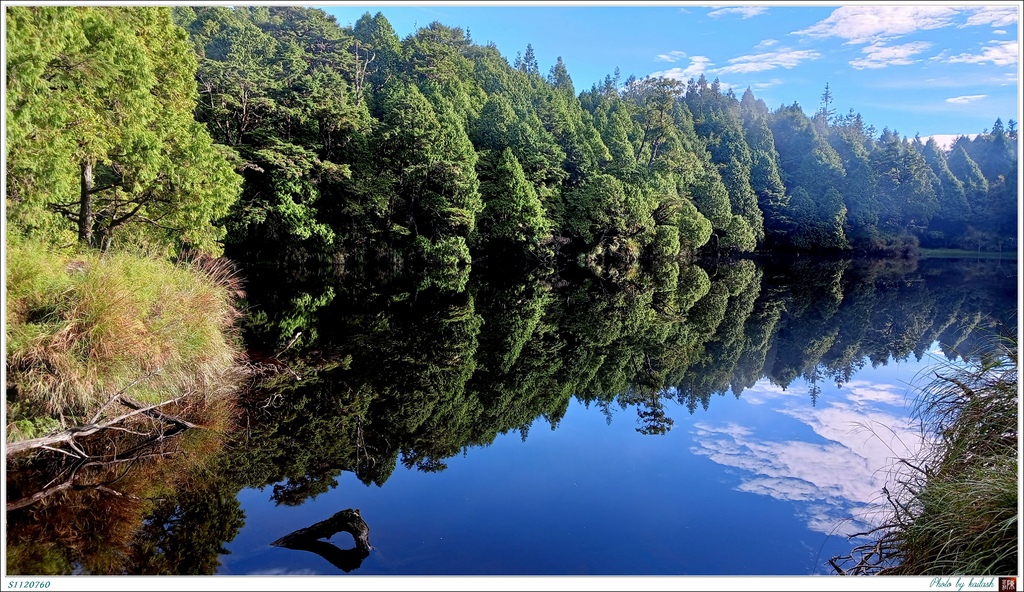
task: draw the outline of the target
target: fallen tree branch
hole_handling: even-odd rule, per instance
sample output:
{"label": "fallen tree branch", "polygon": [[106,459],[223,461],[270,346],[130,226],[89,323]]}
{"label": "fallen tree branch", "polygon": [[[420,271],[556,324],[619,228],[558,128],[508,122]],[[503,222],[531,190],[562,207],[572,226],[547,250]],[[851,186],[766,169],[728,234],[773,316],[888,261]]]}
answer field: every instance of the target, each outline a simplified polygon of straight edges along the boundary
{"label": "fallen tree branch", "polygon": [[109,421],[99,424],[92,423],[73,427],[55,434],[11,443],[5,446],[5,455],[9,456],[30,450],[46,447],[51,448],[55,445],[66,444],[74,449],[83,458],[88,456],[75,445],[75,439],[91,435],[110,428],[131,417],[142,414],[153,416],[154,412],[161,419],[177,425],[190,428],[195,426],[189,422],[163,414],[158,408],[181,400],[181,397],[146,406],[134,401],[124,401],[125,397],[121,395],[122,403],[134,410],[129,413],[123,414]]}
{"label": "fallen tree branch", "polygon": [[[191,429],[197,426],[183,419],[165,414],[154,406],[150,406],[146,407],[141,403],[129,397],[121,395],[121,400],[122,404],[129,408],[154,418],[186,428]],[[180,397],[173,401],[177,401],[181,399]]]}

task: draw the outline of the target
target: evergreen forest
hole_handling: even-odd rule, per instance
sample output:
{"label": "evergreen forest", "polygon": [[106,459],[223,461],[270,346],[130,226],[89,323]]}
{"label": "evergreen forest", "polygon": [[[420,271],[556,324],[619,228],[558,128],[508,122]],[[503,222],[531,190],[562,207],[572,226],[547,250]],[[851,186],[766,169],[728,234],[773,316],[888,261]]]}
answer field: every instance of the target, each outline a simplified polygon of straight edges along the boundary
{"label": "evergreen forest", "polygon": [[887,128],[879,132],[854,111],[837,115],[829,86],[811,114],[797,103],[771,108],[747,89],[739,96],[708,79],[622,78],[617,69],[589,89],[577,90],[561,57],[545,69],[530,45],[511,60],[492,45],[476,44],[466,31],[434,22],[401,39],[382,13],[367,14],[348,27],[321,10],[296,7],[173,7],[13,7],[7,10],[7,224],[16,233],[106,249],[113,245],[141,245],[177,256],[192,249],[241,261],[341,264],[352,269],[424,269],[429,285],[463,287],[471,263],[508,256],[530,267],[567,259],[598,270],[621,269],[679,256],[718,256],[783,250],[894,255],[925,247],[1014,252],[1017,233],[1017,122],[996,119],[990,131],[958,138],[949,149]]}

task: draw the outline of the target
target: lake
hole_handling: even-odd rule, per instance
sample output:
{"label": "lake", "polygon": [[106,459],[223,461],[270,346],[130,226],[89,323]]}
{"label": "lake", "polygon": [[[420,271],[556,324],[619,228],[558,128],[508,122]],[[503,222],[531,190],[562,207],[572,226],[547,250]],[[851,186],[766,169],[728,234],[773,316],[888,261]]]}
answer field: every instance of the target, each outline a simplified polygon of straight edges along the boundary
{"label": "lake", "polygon": [[[8,514],[8,574],[78,573],[371,576],[424,575],[803,575],[831,573],[828,558],[850,552],[848,536],[876,525],[895,459],[912,456],[921,445],[912,405],[916,392],[943,366],[978,356],[1001,329],[1016,330],[1017,262],[985,260],[823,260],[799,258],[791,261],[724,261],[691,265],[674,263],[604,278],[573,269],[549,276],[478,268],[457,282],[346,270],[250,269],[243,333],[254,363],[238,404],[239,428],[211,444],[194,435],[171,459],[145,462],[98,490],[72,491]],[[347,531],[294,549],[270,544],[350,508],[358,509],[373,549],[360,551]]]}

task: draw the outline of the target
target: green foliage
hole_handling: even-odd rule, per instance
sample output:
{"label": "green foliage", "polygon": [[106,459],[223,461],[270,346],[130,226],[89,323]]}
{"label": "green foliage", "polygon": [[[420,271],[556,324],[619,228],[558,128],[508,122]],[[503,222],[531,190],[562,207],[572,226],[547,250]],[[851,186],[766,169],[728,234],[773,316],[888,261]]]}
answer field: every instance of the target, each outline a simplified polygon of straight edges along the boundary
{"label": "green foliage", "polygon": [[926,246],[947,246],[953,243],[951,239],[962,234],[970,214],[970,209],[963,183],[957,179],[948,166],[945,154],[938,146],[934,139],[930,139],[923,149],[923,154],[933,174],[933,184],[938,204],[936,212],[929,225],[929,231],[926,237]]}
{"label": "green foliage", "polygon": [[676,133],[673,116],[676,99],[680,92],[680,84],[675,80],[664,78],[646,78],[627,85],[623,99],[629,106],[634,124],[632,129],[633,159],[639,164],[652,168],[671,146]]}
{"label": "green foliage", "polygon": [[757,197],[758,206],[763,213],[766,233],[780,237],[785,235],[791,228],[785,216],[788,200],[780,173],[779,155],[775,147],[775,143],[765,115],[758,114],[745,110],[744,115],[744,129],[751,153],[750,176],[750,185]]}
{"label": "green foliage", "polygon": [[550,236],[550,223],[545,219],[543,207],[532,185],[527,182],[522,168],[511,150],[507,147],[503,152],[488,181],[482,183],[481,192],[485,204],[480,219],[480,232],[490,240],[508,243],[531,250],[537,249],[541,243]]}
{"label": "green foliage", "polygon": [[793,245],[798,248],[810,250],[816,248],[842,250],[850,247],[844,232],[844,224],[846,220],[846,209],[837,190],[830,187],[823,197],[817,200],[812,199],[809,193],[802,187],[797,187],[792,193],[789,211],[795,227],[789,238]]}
{"label": "green foliage", "polygon": [[885,130],[879,140],[879,146],[872,155],[872,163],[877,181],[877,193],[880,206],[880,226],[894,232],[907,231],[917,234],[927,227],[938,206],[931,177],[934,176],[919,149],[917,144],[900,139],[896,134]]}
{"label": "green foliage", "polygon": [[681,248],[689,252],[694,252],[707,243],[712,234],[712,224],[696,207],[690,200],[682,200],[679,218],[679,238]]}
{"label": "green foliage", "polygon": [[603,234],[609,231],[622,232],[626,231],[624,187],[621,182],[608,175],[599,175],[574,191],[567,197],[567,224],[574,234],[589,244],[600,242]]}
{"label": "green foliage", "polygon": [[62,425],[59,420],[48,415],[41,415],[44,411],[38,402],[26,401],[8,401],[6,407],[6,415],[8,419],[7,432],[12,440],[19,440],[37,438],[60,431]]}
{"label": "green foliage", "polygon": [[[758,204],[758,198],[751,184],[753,157],[751,149],[746,140],[740,115],[740,104],[734,97],[721,94],[718,89],[707,85],[703,77],[687,87],[686,102],[693,116],[695,132],[702,138],[712,160],[718,167],[730,198],[733,213],[741,216],[757,242],[764,239],[764,215]],[[733,242],[740,245],[746,239],[734,238]],[[763,150],[769,146],[762,145]]]}
{"label": "green foliage", "polygon": [[446,241],[454,246],[450,239],[459,238],[463,243],[473,230],[482,205],[478,191],[479,181],[475,172],[476,155],[464,129],[455,123],[455,113],[448,109],[438,114],[415,86],[392,82],[384,91],[383,105],[386,114],[378,133],[381,162],[392,189],[386,213],[388,222],[404,228],[416,238]]}
{"label": "green foliage", "polygon": [[425,274],[425,279],[420,285],[420,289],[425,289],[433,285],[456,292],[462,292],[468,279],[469,265],[471,261],[469,249],[464,238],[460,236],[448,237],[435,241],[430,241],[426,237],[418,236],[415,243],[416,253],[422,263]]}
{"label": "green foliage", "polygon": [[568,195],[567,204],[566,222],[571,232],[587,245],[598,245],[609,243],[609,251],[624,260],[635,261],[638,257],[638,246],[651,240],[654,228],[654,221],[652,215],[653,205],[648,196],[609,175],[597,175]]}
{"label": "green foliage", "polygon": [[172,22],[170,9],[141,7],[18,7],[8,12],[8,191],[9,221],[26,232],[59,240],[73,231],[81,243],[105,248],[129,230],[134,239],[170,247],[188,246],[216,253],[225,230],[215,225],[238,195],[241,181],[228,162],[229,153],[214,146],[205,128],[192,119],[197,97],[195,80],[196,60],[184,32]]}
{"label": "green foliage", "polygon": [[363,96],[373,97],[375,93],[379,92],[400,67],[403,50],[399,39],[393,28],[380,11],[372,16],[367,12],[355,23],[352,33],[355,42],[352,47],[352,52],[355,59],[353,81],[357,104],[363,100]]}
{"label": "green foliage", "polygon": [[[613,249],[620,264],[647,257],[658,225],[678,227],[680,255],[772,248],[879,250],[917,242],[995,250],[1012,248],[1017,124],[957,142],[949,156],[886,131],[878,138],[857,114],[836,117],[827,106],[811,120],[796,103],[772,111],[748,89],[741,98],[702,77],[685,84],[661,77],[619,82],[619,72],[577,96],[568,68],[560,57],[544,78],[532,48],[510,65],[493,45],[477,46],[464,30],[433,22],[401,41],[382,13],[367,13],[346,28],[321,10],[295,7],[128,9],[102,8],[20,8],[10,13],[8,213],[13,225],[33,234],[67,242],[73,236],[102,247],[110,241],[215,248],[222,239],[233,257],[284,262],[329,261],[397,269],[423,256],[418,237],[440,242],[461,236],[477,259],[485,250],[521,250],[534,259],[603,257]],[[509,149],[526,181],[521,183],[504,156]],[[795,206],[790,198],[801,187],[806,193]]]}
{"label": "green foliage", "polygon": [[[517,92],[527,92],[511,73],[507,72],[510,89],[504,92],[491,94],[481,110],[480,116],[470,128],[470,136],[477,151],[485,158],[491,152],[492,158],[509,148],[524,169],[524,173],[538,192],[538,197],[550,196],[552,189],[561,184],[568,174],[561,168],[566,155],[556,143],[553,136],[545,130],[537,115],[531,108],[522,118],[510,98]],[[505,69],[509,66],[502,62]]]}
{"label": "green foliage", "polygon": [[477,113],[484,100],[483,93],[471,84],[473,64],[463,55],[471,43],[462,29],[445,26],[435,21],[403,40],[403,52],[406,58],[405,69],[412,74],[418,86],[438,104],[442,100],[448,102],[465,124],[466,118]]}
{"label": "green foliage", "polygon": [[756,246],[756,234],[750,226],[747,219],[737,214],[734,214],[721,239],[719,246],[726,250],[734,250],[742,252],[749,252],[754,250]]}
{"label": "green foliage", "polygon": [[674,226],[658,225],[655,229],[655,238],[651,246],[654,258],[662,258],[666,259],[676,257],[680,251],[679,228]]}
{"label": "green foliage", "polygon": [[718,172],[711,163],[704,161],[696,173],[693,183],[688,187],[693,203],[698,211],[711,223],[714,230],[724,231],[732,222],[732,213],[728,198],[728,193]]}
{"label": "green foliage", "polygon": [[844,187],[846,174],[841,157],[819,133],[812,121],[795,105],[783,107],[772,114],[771,129],[779,150],[783,178],[790,201],[784,212],[785,225],[790,227],[783,241],[799,249],[811,249],[815,245],[828,249],[846,249],[850,247],[845,231],[848,210],[840,192]]}
{"label": "green foliage", "polygon": [[851,241],[858,245],[869,245],[878,232],[880,208],[876,191],[877,187],[875,173],[870,161],[871,140],[865,136],[860,116],[856,115],[835,123],[829,127],[829,142],[840,158],[846,174],[841,189],[847,214],[844,232]]}
{"label": "green foliage", "polygon": [[[275,249],[284,261],[330,260],[397,270],[422,255],[418,236],[434,241],[462,236],[477,259],[493,250],[522,251],[530,260],[550,262],[553,256],[584,261],[604,260],[611,252],[618,265],[649,257],[656,225],[678,226],[680,254],[742,252],[756,248],[892,250],[912,247],[919,240],[989,249],[1011,248],[1014,223],[1010,217],[1016,130],[994,125],[992,133],[956,143],[966,156],[984,163],[964,189],[971,219],[953,219],[959,199],[957,164],[946,173],[935,156],[887,131],[879,139],[856,113],[835,117],[829,90],[822,110],[810,119],[796,103],[772,111],[748,89],[741,98],[702,77],[685,84],[667,78],[619,79],[619,72],[577,96],[567,65],[559,58],[545,77],[531,46],[511,64],[491,45],[476,45],[464,30],[433,21],[401,41],[383,14],[364,14],[352,27],[341,27],[320,10],[295,8],[238,9],[214,7],[177,10],[178,22],[188,29],[199,57],[199,115],[220,142],[234,147],[246,176],[244,196],[225,221],[231,255],[263,260]],[[17,210],[25,226],[47,227],[39,209]],[[508,148],[522,170],[525,185],[502,163]],[[795,206],[790,198],[800,188],[807,192]],[[494,220],[523,218],[507,225]]]}

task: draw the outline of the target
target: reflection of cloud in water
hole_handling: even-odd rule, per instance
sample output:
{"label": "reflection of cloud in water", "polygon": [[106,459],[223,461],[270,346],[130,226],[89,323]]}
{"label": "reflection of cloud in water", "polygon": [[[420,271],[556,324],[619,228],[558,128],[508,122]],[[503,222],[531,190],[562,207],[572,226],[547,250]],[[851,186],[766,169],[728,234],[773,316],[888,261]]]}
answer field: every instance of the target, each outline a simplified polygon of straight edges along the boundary
{"label": "reflection of cloud in water", "polygon": [[865,381],[850,381],[844,386],[851,391],[846,397],[851,401],[857,403],[864,403],[877,402],[897,406],[905,405],[907,387],[898,387],[893,385],[881,383],[872,383]]}
{"label": "reflection of cloud in water", "polygon": [[748,427],[735,424],[713,425],[707,422],[696,422],[694,453],[705,456],[719,464],[749,472],[737,489],[742,491],[767,495],[776,499],[801,503],[800,511],[812,531],[828,534],[842,521],[841,534],[856,532],[876,523],[879,516],[877,502],[884,501],[881,491],[892,479],[891,469],[896,458],[912,456],[919,447],[920,438],[907,415],[881,410],[884,405],[903,406],[903,389],[890,385],[857,381],[849,383],[821,407],[807,406],[805,389],[777,389],[764,380],[751,389],[758,401],[749,401],[745,391],[743,399],[754,404],[762,404],[797,391],[802,398],[776,401],[777,411],[811,428],[823,440],[815,442],[791,439],[774,441],[760,436]]}
{"label": "reflection of cloud in water", "polygon": [[745,402],[756,405],[760,405],[772,400],[782,397],[788,397],[797,396],[806,398],[807,389],[799,388],[785,388],[773,384],[767,380],[761,380],[751,387],[743,391],[742,396]]}

